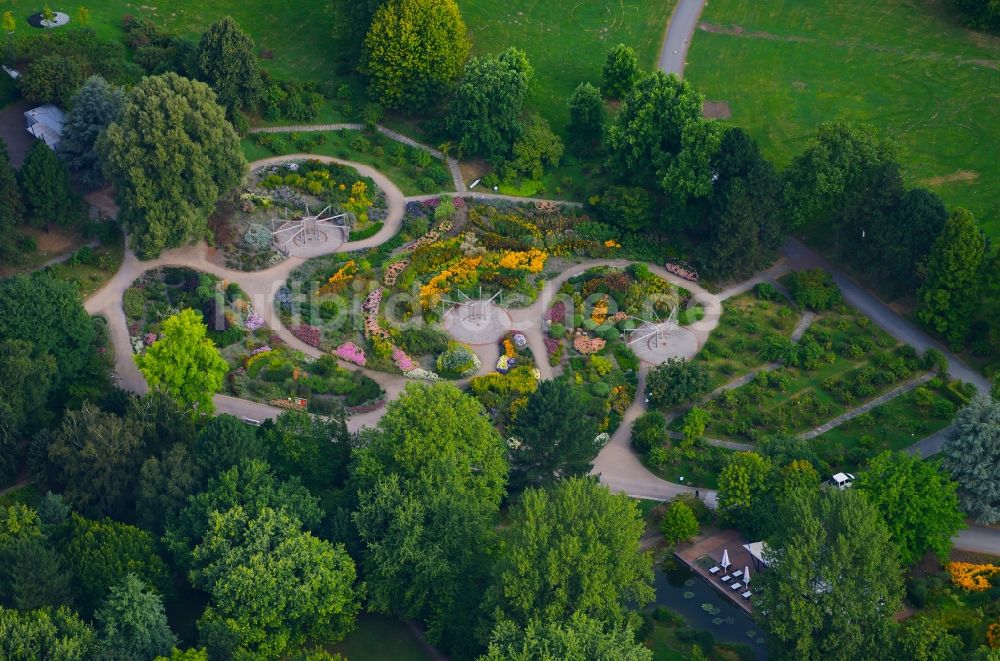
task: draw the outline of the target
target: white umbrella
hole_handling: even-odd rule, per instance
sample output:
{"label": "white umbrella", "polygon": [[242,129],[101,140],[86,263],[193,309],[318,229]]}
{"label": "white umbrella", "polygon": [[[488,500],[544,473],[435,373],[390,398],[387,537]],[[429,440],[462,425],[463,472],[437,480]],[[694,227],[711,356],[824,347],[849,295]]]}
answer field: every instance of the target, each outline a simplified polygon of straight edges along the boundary
{"label": "white umbrella", "polygon": [[720,564],[722,565],[724,571],[726,571],[731,564],[729,558],[727,549],[724,549],[723,557]]}
{"label": "white umbrella", "polygon": [[746,586],[749,587],[750,577],[749,571],[749,567],[745,566],[743,577],[743,581]]}

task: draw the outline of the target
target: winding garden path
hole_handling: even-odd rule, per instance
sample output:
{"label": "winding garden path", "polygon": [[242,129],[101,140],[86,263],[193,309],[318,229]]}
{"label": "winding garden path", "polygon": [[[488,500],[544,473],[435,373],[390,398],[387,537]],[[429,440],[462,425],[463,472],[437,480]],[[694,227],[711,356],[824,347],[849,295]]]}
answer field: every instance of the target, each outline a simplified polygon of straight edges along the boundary
{"label": "winding garden path", "polygon": [[674,73],[680,78],[683,74],[688,49],[706,0],[679,0],[669,21],[666,34],[659,58],[659,66],[665,73]]}
{"label": "winding garden path", "polygon": [[[108,319],[118,382],[122,388],[139,393],[147,391],[147,384],[135,365],[123,307],[123,292],[146,271],[164,266],[182,266],[209,273],[238,284],[274,332],[292,347],[315,357],[322,352],[293,336],[274,312],[273,298],[293,270],[307,259],[303,256],[290,257],[269,269],[253,272],[237,271],[220,266],[209,258],[209,248],[203,243],[164,252],[158,259],[143,262],[127,249],[121,268],[109,282],[85,301],[85,308],[92,314],[102,314]],[[758,282],[771,281],[790,270],[819,267],[830,271],[848,301],[893,336],[922,350],[933,347],[943,351],[953,375],[976,385],[982,391],[989,389],[988,381],[804,245],[792,239],[786,247],[783,258],[771,268],[716,294],[676,277],[658,265],[650,265],[651,272],[689,290],[706,311],[702,319],[686,327],[697,335],[699,348],[718,323],[724,299],[749,290]],[[620,426],[595,460],[593,472],[612,489],[637,497],[663,500],[697,489],[663,480],[647,470],[630,448],[630,430],[633,421],[646,410],[644,391],[648,364],[640,365],[636,397],[624,414]],[[327,246],[308,257],[334,252],[361,250],[381,245],[400,231],[406,201],[439,197],[435,195],[408,198],[381,172],[362,164],[311,154],[289,154],[250,163],[252,169],[293,159],[313,159],[344,164],[373,179],[385,193],[390,209],[381,231],[366,240]],[[536,300],[527,307],[508,310],[515,328],[525,333],[544,379],[555,376],[545,357],[543,316],[561,285],[574,275],[598,265],[627,267],[629,260],[589,260],[571,266],[546,283]],[[282,410],[269,405],[218,394],[214,399],[218,412],[259,420],[276,417]],[[1000,545],[1000,531],[977,528],[961,532],[955,543],[961,547],[988,551]],[[397,397],[409,380],[402,376],[365,369],[366,373],[384,388],[388,401]],[[350,417],[348,427],[353,431],[375,425],[384,413],[384,408]],[[943,430],[917,443],[910,449],[926,456],[938,450],[947,430]],[[484,364],[479,373],[490,372],[498,354],[495,346],[475,347]],[[465,191],[454,195],[467,198],[533,201],[525,198]],[[698,489],[703,500],[714,508],[717,494],[712,490]],[[277,127],[271,130],[324,130],[318,127]],[[799,327],[803,332],[809,322],[802,320]],[[354,125],[328,125],[334,127],[350,127]]]}

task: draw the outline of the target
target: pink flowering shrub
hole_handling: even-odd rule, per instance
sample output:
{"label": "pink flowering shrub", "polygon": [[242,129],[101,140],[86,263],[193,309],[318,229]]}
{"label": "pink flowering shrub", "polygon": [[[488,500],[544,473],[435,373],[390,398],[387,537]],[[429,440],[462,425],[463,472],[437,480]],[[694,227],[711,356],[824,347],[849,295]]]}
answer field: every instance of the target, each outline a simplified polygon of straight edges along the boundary
{"label": "pink flowering shrub", "polygon": [[392,350],[392,358],[397,368],[404,373],[410,372],[418,367],[417,363],[410,358],[402,349],[394,346]]}
{"label": "pink flowering shrub", "polygon": [[158,334],[150,332],[145,334],[143,338],[143,343],[147,346],[151,346],[158,340]]}
{"label": "pink flowering shrub", "polygon": [[318,348],[320,343],[321,336],[321,332],[319,328],[308,324],[301,324],[290,329],[292,334],[297,338],[309,345]]}
{"label": "pink flowering shrub", "polygon": [[383,279],[383,283],[387,286],[392,286],[395,284],[400,273],[409,265],[410,261],[406,259],[394,263],[387,267]]}
{"label": "pink flowering shrub", "polygon": [[381,287],[370,292],[362,304],[362,308],[364,312],[365,333],[367,337],[379,337],[385,339],[389,339],[389,335],[387,331],[379,325],[378,318],[378,313],[384,291]]}
{"label": "pink flowering shrub", "polygon": [[585,335],[580,335],[574,339],[573,344],[574,348],[580,353],[586,355],[592,354],[602,350],[605,346],[605,340],[598,338],[591,338]]}
{"label": "pink flowering shrub", "polygon": [[551,323],[555,323],[565,325],[566,317],[566,305],[564,301],[559,301],[552,305],[552,307],[546,312],[546,319]]}
{"label": "pink flowering shrub", "polygon": [[333,354],[340,359],[362,366],[366,365],[367,359],[362,349],[352,342],[345,342],[336,348]]}
{"label": "pink flowering shrub", "polygon": [[251,356],[259,355],[259,354],[268,352],[272,350],[269,345],[266,345],[253,349],[250,353]]}
{"label": "pink flowering shrub", "polygon": [[251,332],[258,330],[264,325],[264,319],[255,312],[250,312],[246,319],[245,324],[246,329]]}

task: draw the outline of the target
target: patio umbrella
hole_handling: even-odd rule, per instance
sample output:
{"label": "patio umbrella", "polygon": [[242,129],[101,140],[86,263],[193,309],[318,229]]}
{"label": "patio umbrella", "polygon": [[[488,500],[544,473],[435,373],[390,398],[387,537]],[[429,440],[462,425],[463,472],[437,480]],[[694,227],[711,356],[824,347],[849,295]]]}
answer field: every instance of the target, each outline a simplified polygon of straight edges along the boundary
{"label": "patio umbrella", "polygon": [[724,549],[723,557],[720,564],[722,565],[724,571],[726,571],[731,564],[729,558],[727,549]]}
{"label": "patio umbrella", "polygon": [[747,587],[749,590],[750,575],[748,566],[745,566],[743,577],[743,581],[744,583]]}

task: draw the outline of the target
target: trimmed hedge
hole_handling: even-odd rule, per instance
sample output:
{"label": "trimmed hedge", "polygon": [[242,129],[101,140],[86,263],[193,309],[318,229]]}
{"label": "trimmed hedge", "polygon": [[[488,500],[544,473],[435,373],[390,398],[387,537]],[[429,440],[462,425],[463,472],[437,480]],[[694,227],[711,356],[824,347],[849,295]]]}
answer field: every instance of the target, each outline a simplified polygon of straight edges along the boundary
{"label": "trimmed hedge", "polygon": [[384,224],[381,222],[376,222],[361,230],[351,230],[349,237],[349,241],[360,241],[369,238],[373,236],[382,229]]}

